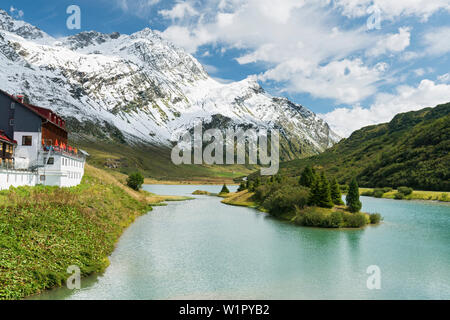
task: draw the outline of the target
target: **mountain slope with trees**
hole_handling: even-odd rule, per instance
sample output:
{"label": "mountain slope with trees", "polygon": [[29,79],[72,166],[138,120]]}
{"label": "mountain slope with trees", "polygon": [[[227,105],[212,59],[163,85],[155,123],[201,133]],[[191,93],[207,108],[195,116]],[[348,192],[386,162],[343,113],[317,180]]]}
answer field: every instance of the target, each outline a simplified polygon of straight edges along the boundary
{"label": "mountain slope with trees", "polygon": [[299,176],[305,167],[310,166],[325,170],[329,176],[336,177],[340,183],[348,183],[352,177],[356,177],[360,187],[392,187],[407,186],[418,190],[443,191],[450,191],[450,102],[433,108],[429,108],[397,115],[391,122],[383,124],[366,127],[354,132],[350,137],[342,141],[322,154],[305,159],[292,161],[280,164],[282,175]]}

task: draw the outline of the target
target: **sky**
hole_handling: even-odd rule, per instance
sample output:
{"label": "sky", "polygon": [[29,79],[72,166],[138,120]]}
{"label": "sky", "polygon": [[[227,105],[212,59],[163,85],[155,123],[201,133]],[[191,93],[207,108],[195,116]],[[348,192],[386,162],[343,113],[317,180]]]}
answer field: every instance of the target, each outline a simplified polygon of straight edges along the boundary
{"label": "sky", "polygon": [[[339,135],[346,136],[364,126],[390,121],[398,113],[429,107],[450,101],[450,0],[207,0],[86,0],[57,1],[1,0],[0,7],[16,18],[31,23],[54,37],[60,37],[91,30],[107,33],[116,32],[130,34],[147,27],[159,32],[164,37],[189,52],[201,62],[212,77],[222,82],[238,81],[250,77],[256,77],[266,91],[274,95],[285,97],[310,109],[326,120]],[[79,5],[81,12],[81,30],[70,30],[65,26],[69,15],[66,9],[71,5]]]}

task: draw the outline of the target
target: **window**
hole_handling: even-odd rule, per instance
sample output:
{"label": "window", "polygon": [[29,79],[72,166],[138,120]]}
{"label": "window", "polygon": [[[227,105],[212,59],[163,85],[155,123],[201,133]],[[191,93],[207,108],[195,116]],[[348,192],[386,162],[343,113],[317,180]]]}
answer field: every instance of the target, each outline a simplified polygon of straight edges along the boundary
{"label": "window", "polygon": [[10,126],[14,126],[14,119],[10,119]]}
{"label": "window", "polygon": [[22,136],[22,146],[32,146],[32,136]]}
{"label": "window", "polygon": [[47,162],[48,165],[53,165],[54,163],[54,158],[52,157],[50,157]]}
{"label": "window", "polygon": [[10,108],[13,109],[15,109],[15,103],[13,102],[11,102]]}

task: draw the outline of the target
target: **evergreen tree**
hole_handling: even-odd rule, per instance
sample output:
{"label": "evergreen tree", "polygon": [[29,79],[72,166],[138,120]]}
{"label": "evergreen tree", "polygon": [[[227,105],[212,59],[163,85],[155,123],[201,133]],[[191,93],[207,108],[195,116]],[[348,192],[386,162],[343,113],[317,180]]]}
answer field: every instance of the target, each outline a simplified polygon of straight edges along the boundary
{"label": "evergreen tree", "polygon": [[226,194],[230,193],[229,189],[227,188],[226,184],[224,184],[222,189],[220,193]]}
{"label": "evergreen tree", "polygon": [[311,206],[319,206],[320,202],[320,177],[317,177],[315,174],[311,185],[308,200],[308,204]]}
{"label": "evergreen tree", "polygon": [[312,185],[314,178],[314,174],[312,170],[308,165],[303,171],[300,178],[299,183],[302,187],[303,186],[310,188]]}
{"label": "evergreen tree", "polygon": [[356,179],[353,179],[351,183],[350,184],[348,193],[346,197],[346,200],[348,208],[351,212],[358,212],[362,209],[362,204],[360,200],[359,189]]}
{"label": "evergreen tree", "polygon": [[330,184],[327,178],[326,177],[324,172],[322,172],[320,177],[319,188],[319,204],[317,204],[321,207],[328,208],[332,208],[334,205],[331,197],[331,193]]}
{"label": "evergreen tree", "polygon": [[332,200],[335,205],[341,205],[343,204],[341,191],[338,183],[336,178],[332,179],[330,187],[331,189],[331,196]]}

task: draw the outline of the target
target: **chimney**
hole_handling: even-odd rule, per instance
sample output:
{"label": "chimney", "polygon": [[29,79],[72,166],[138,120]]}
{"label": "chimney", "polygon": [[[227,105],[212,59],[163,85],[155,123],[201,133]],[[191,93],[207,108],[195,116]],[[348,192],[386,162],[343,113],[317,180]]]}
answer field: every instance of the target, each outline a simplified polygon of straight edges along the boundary
{"label": "chimney", "polygon": [[19,100],[20,103],[24,103],[24,95],[20,94],[18,94],[17,96],[16,94],[16,99]]}

